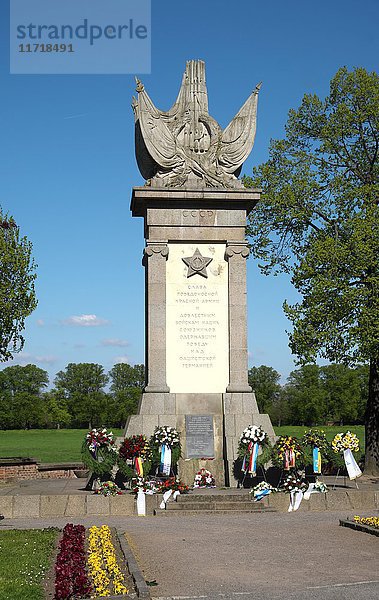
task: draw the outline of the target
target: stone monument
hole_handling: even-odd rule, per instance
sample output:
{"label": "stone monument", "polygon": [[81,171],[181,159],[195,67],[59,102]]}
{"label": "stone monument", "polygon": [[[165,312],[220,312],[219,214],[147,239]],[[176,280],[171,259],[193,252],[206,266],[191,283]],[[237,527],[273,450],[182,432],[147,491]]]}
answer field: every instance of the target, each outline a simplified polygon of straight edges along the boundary
{"label": "stone monument", "polygon": [[195,473],[201,466],[211,470],[218,485],[236,485],[232,470],[237,451],[239,437],[245,427],[251,424],[261,425],[273,439],[274,432],[268,415],[259,413],[255,397],[248,383],[246,280],[246,260],[250,253],[245,237],[246,217],[260,199],[260,190],[244,188],[238,177],[243,163],[251,151],[254,143],[259,85],[253,92],[225,130],[209,114],[204,62],[188,61],[177,100],[168,112],[156,108],[138,79],[137,84],[138,100],[133,98],[137,163],[147,184],[133,189],[131,205],[132,216],[143,217],[146,243],[143,261],[146,277],[146,384],[137,415],[131,416],[126,427],[125,435],[152,434],[156,426],[168,425],[177,428],[181,435],[183,457],[179,463],[179,472],[182,479],[191,485]]}

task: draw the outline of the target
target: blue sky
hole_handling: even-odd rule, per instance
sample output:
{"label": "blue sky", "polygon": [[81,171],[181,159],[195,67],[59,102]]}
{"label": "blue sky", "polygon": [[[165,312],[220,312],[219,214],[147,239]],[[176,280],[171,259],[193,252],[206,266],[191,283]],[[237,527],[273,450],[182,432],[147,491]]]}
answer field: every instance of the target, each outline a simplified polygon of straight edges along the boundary
{"label": "blue sky", "polygon": [[[135,87],[133,75],[9,75],[9,2],[0,0],[0,203],[4,211],[10,212],[33,244],[38,269],[37,292],[39,308],[27,319],[25,351],[10,364],[32,362],[47,370],[51,377],[70,362],[97,362],[109,370],[115,362],[142,363],[144,358],[144,276],[141,260],[144,244],[142,219],[132,219],[129,209],[132,186],[144,185],[134,158],[133,116],[130,104]],[[236,2],[152,0],[152,74],[140,76],[158,108],[168,109],[176,98],[187,59],[205,59],[210,113],[222,126],[226,126],[258,82],[263,81],[258,110],[258,128],[254,150],[242,170],[250,175],[252,166],[266,160],[270,138],[282,138],[288,110],[298,106],[304,93],[327,94],[330,80],[340,66],[362,66],[369,70],[378,70],[378,0],[340,0],[313,2],[302,0],[261,2],[250,0]],[[266,364],[275,367],[285,378],[294,367],[285,330],[290,327],[282,312],[283,299],[294,300],[295,296],[287,276],[263,277],[253,259],[248,260],[248,308],[250,365]]]}

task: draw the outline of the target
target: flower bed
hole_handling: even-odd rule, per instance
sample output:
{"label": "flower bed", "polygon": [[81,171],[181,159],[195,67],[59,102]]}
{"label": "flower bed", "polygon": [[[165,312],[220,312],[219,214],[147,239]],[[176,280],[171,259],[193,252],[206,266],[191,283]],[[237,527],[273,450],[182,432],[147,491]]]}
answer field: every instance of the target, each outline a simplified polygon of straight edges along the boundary
{"label": "flower bed", "polygon": [[127,595],[126,578],[122,571],[116,555],[116,550],[112,540],[111,530],[108,526],[96,527],[91,527],[88,532],[88,549],[86,553],[86,530],[84,526],[80,525],[67,524],[63,531],[55,567],[55,593],[54,600],[74,600],[74,598],[92,598],[107,597],[115,595]]}
{"label": "flower bed", "polygon": [[105,525],[99,528],[94,526],[89,529],[88,571],[96,597],[104,597],[112,595],[126,595],[128,591],[125,585],[125,579],[123,574],[117,561],[115,548],[112,541],[110,528]]}
{"label": "flower bed", "polygon": [[366,517],[354,516],[354,522],[357,523],[367,525],[371,527],[373,527],[379,530],[379,517]]}
{"label": "flower bed", "polygon": [[78,597],[88,597],[92,588],[86,572],[85,530],[85,526],[79,525],[67,524],[63,530],[63,535],[59,545],[59,549],[55,567],[55,600],[61,600]]}

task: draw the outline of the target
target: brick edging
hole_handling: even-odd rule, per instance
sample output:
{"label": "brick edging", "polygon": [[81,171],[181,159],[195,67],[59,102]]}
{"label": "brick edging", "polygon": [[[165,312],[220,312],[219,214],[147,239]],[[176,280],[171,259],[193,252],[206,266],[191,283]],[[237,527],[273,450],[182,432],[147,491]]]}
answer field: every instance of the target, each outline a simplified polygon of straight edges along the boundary
{"label": "brick edging", "polygon": [[138,597],[145,599],[150,599],[150,591],[148,587],[141,571],[139,567],[133,552],[124,534],[124,532],[119,529],[116,529],[117,536],[129,570],[131,576],[134,582],[136,589]]}
{"label": "brick edging", "polygon": [[374,535],[379,537],[379,529],[377,529],[368,525],[360,523],[357,523],[348,519],[344,520],[340,520],[338,525],[345,527],[357,530],[357,531],[361,531],[369,534]]}

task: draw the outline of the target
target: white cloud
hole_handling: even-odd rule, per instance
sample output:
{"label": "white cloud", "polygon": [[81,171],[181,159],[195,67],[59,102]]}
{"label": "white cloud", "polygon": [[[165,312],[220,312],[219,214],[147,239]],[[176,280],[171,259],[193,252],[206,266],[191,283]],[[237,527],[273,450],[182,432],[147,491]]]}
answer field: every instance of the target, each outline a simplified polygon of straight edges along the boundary
{"label": "white cloud", "polygon": [[128,356],[124,355],[122,356],[118,356],[113,359],[113,363],[115,364],[122,363],[130,363],[130,360]]}
{"label": "white cloud", "polygon": [[109,323],[109,321],[96,316],[92,314],[84,314],[77,316],[71,316],[67,319],[61,322],[64,324],[69,325],[85,327],[92,327],[105,325]]}
{"label": "white cloud", "polygon": [[6,364],[10,366],[13,364],[49,364],[47,365],[53,364],[58,360],[56,356],[52,355],[35,355],[24,352],[26,353],[15,354],[13,360],[9,360]]}
{"label": "white cloud", "polygon": [[129,344],[130,343],[125,340],[120,339],[116,338],[111,338],[107,339],[103,339],[100,343],[104,346],[119,347],[125,347],[129,345]]}
{"label": "white cloud", "polygon": [[45,325],[45,321],[42,319],[37,319],[36,324],[37,322],[37,326],[42,327]]}

